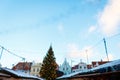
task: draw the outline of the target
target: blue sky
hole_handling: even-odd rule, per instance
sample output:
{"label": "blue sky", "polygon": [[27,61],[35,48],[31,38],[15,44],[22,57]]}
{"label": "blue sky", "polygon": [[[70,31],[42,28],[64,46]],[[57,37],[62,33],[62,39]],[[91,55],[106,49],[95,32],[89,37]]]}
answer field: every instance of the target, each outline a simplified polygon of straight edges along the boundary
{"label": "blue sky", "polygon": [[[119,0],[113,1],[115,0],[50,0],[1,0],[0,3],[0,45],[1,45],[8,49],[16,54],[26,58],[26,61],[30,61],[41,62],[46,54],[50,46],[50,44],[52,44],[57,63],[60,64],[64,61],[64,58],[67,58],[68,61],[74,60],[73,65],[78,63],[82,59],[83,62],[87,62],[86,59],[86,55],[85,51],[87,50],[88,57],[89,61],[89,63],[92,61],[106,60],[106,56],[104,48],[103,39],[105,36],[107,43],[108,51],[110,60],[112,60],[119,59],[120,45],[120,40],[119,35],[115,36],[112,35],[119,34],[120,32],[120,23],[120,19]],[[0,61],[3,67],[4,66],[11,67],[12,65],[17,63],[22,60],[19,58],[4,51],[2,57]]]}

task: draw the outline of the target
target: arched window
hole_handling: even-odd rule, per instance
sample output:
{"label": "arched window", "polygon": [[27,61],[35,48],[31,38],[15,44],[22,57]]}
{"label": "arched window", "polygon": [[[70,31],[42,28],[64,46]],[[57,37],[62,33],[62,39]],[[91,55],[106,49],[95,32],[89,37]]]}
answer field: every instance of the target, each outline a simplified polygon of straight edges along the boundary
{"label": "arched window", "polygon": [[82,66],[80,66],[80,69],[82,69]]}
{"label": "arched window", "polygon": [[39,72],[39,68],[37,68],[37,72]]}
{"label": "arched window", "polygon": [[33,68],[33,72],[35,72],[35,68]]}

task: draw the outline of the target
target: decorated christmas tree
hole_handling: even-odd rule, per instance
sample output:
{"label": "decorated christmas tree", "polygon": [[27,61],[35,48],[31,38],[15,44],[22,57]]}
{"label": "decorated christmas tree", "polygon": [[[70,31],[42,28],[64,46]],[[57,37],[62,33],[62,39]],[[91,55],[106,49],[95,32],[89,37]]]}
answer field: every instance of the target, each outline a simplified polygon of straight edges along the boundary
{"label": "decorated christmas tree", "polygon": [[56,61],[56,57],[55,59],[54,53],[52,49],[52,47],[51,45],[46,55],[43,60],[42,66],[40,71],[40,75],[41,77],[46,79],[47,80],[52,80],[56,79],[57,76],[56,71],[57,66]]}

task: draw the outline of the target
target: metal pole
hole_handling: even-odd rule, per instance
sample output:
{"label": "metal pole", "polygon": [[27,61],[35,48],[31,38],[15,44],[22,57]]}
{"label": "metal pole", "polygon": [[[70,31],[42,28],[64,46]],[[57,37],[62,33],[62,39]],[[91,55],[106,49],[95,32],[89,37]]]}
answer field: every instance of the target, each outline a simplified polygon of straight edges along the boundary
{"label": "metal pole", "polygon": [[72,72],[72,64],[74,61],[75,60],[71,60],[71,74]]}
{"label": "metal pole", "polygon": [[109,62],[109,60],[107,48],[106,42],[105,38],[103,38],[105,49],[106,55]]}
{"label": "metal pole", "polygon": [[71,74],[72,72],[72,59],[71,61]]}
{"label": "metal pole", "polygon": [[85,50],[86,52],[87,64],[89,64],[88,57],[88,52],[87,54],[88,50]]}

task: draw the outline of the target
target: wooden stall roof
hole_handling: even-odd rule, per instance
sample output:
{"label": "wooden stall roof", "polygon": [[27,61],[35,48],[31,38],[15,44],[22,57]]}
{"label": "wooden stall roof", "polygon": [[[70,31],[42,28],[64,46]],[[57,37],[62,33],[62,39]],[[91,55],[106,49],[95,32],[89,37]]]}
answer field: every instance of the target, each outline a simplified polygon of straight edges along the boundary
{"label": "wooden stall roof", "polygon": [[89,74],[79,75],[73,76],[70,78],[77,78],[90,77],[94,77],[107,76],[116,75],[120,75],[120,71],[116,71],[115,72],[111,72],[101,73],[97,73]]}
{"label": "wooden stall roof", "polygon": [[0,73],[0,77],[8,77],[9,79],[10,75],[2,73]]}

